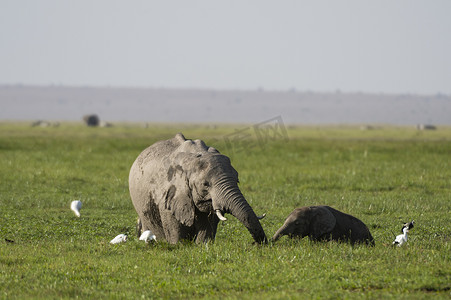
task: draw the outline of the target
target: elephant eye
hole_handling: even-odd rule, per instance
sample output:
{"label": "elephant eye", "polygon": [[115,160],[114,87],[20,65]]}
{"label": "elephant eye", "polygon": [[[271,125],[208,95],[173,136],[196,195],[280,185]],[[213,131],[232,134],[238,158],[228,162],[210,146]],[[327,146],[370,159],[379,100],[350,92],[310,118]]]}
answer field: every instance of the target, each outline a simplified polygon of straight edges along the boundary
{"label": "elephant eye", "polygon": [[210,183],[208,181],[204,181],[203,184],[203,186],[207,188],[210,187]]}

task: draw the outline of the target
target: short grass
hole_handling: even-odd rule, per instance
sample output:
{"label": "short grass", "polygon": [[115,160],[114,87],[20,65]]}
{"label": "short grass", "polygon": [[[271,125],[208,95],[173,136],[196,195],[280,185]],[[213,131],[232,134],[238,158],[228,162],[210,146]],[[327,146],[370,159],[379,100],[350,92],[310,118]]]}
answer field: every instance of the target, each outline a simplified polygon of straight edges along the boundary
{"label": "short grass", "polygon": [[[0,299],[27,298],[111,298],[134,299],[145,298],[270,299],[415,298],[451,298],[451,128],[439,128],[435,131],[423,131],[402,127],[384,127],[363,131],[356,127],[288,127],[286,134],[258,136],[252,126],[155,125],[145,128],[129,124],[121,124],[112,128],[86,128],[78,124],[63,124],[56,128],[31,128],[28,124],[0,123]],[[188,138],[200,138],[230,157],[240,176],[240,187],[257,214],[268,213],[262,224],[269,238],[296,206],[326,204],[356,216],[368,225],[377,242],[374,248],[336,243],[314,243],[307,240],[291,240],[285,237],[275,244],[256,246],[247,230],[233,217],[219,226],[215,242],[202,245],[187,242],[176,245],[161,243],[148,245],[138,241],[134,234],[136,217],[128,192],[128,171],[133,161],[144,148],[158,140],[172,137],[179,130]],[[405,248],[391,248],[392,234],[399,234],[402,222],[413,220],[417,221]],[[73,199],[79,199],[83,202],[82,217],[77,219],[68,207]],[[129,242],[110,246],[109,241],[119,233],[130,233]]]}

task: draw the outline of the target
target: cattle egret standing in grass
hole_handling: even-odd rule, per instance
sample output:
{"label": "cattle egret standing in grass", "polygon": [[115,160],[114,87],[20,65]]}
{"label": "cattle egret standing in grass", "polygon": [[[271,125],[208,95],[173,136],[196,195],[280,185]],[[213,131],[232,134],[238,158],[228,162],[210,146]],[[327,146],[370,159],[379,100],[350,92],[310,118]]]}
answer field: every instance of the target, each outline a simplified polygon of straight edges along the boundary
{"label": "cattle egret standing in grass", "polygon": [[82,206],[82,202],[78,200],[76,200],[71,202],[71,209],[75,214],[78,217],[80,217],[80,211]]}
{"label": "cattle egret standing in grass", "polygon": [[120,234],[115,237],[115,238],[110,241],[111,244],[116,244],[120,243],[128,241],[127,240],[127,235],[123,234]]}
{"label": "cattle egret standing in grass", "polygon": [[147,230],[143,232],[139,238],[139,240],[143,240],[144,241],[147,243],[153,240],[157,241],[156,240],[156,236],[149,230]]}

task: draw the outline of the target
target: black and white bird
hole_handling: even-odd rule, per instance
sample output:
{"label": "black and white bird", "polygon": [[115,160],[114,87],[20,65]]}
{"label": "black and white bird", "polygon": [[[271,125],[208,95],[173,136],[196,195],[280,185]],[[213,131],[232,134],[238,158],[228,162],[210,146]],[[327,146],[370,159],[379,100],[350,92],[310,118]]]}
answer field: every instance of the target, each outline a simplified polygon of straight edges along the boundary
{"label": "black and white bird", "polygon": [[403,225],[403,229],[404,227],[408,227],[408,230],[412,229],[414,226],[414,220],[410,221],[412,222],[406,223]]}
{"label": "black and white bird", "polygon": [[70,207],[73,212],[74,212],[77,217],[80,217],[80,211],[82,206],[82,202],[78,200],[75,200],[71,202],[71,206]]}
{"label": "black and white bird", "polygon": [[395,246],[401,247],[401,246],[407,242],[408,238],[407,234],[411,228],[412,229],[414,226],[414,221],[412,221],[408,223],[403,224],[402,230],[403,234],[396,236],[396,237],[392,244]]}
{"label": "black and white bird", "polygon": [[110,241],[110,244],[116,244],[120,243],[128,241],[127,240],[127,235],[123,234],[120,234],[115,237],[115,238]]}
{"label": "black and white bird", "polygon": [[147,230],[143,232],[139,238],[139,240],[145,241],[147,243],[152,241],[156,241],[156,236],[149,230]]}

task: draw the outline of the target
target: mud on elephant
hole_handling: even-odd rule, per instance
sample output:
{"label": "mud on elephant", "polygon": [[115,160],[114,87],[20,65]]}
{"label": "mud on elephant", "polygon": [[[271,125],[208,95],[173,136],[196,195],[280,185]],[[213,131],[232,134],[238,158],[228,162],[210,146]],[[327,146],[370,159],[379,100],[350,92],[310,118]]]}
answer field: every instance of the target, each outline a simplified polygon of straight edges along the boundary
{"label": "mud on elephant", "polygon": [[324,240],[348,241],[352,244],[359,243],[365,243],[374,246],[374,240],[367,226],[360,220],[355,217],[337,210],[328,206],[311,206],[307,207],[296,208],[286,219],[282,227],[279,228],[272,238],[274,242],[284,235],[292,237],[303,237],[307,236],[312,240],[319,241]]}
{"label": "mud on elephant", "polygon": [[170,243],[176,243],[183,239],[194,240],[198,242],[204,242],[215,239],[219,219],[225,220],[223,215],[228,213],[239,219],[249,231],[257,243],[267,243],[267,238],[257,216],[242,194],[238,186],[238,173],[232,166],[228,157],[222,155],[214,148],[206,146],[202,140],[188,140],[180,133],[171,139],[157,142],[144,150],[137,158],[131,168],[129,178],[129,188],[132,201],[138,215],[142,231],[151,230],[156,236],[158,240],[166,240]]}

